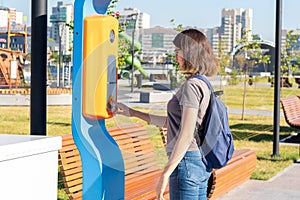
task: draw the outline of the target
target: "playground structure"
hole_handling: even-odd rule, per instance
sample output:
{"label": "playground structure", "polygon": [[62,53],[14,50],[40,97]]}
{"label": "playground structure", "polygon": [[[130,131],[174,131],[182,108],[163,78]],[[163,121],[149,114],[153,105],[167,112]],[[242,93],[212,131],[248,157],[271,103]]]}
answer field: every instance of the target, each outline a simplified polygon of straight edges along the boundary
{"label": "playground structure", "polygon": [[9,49],[5,49],[1,48],[0,51],[0,87],[6,88],[10,88],[11,89],[13,87],[17,88],[25,85],[24,72],[24,68],[25,58],[26,54],[20,51],[11,50]]}
{"label": "playground structure", "polygon": [[[130,75],[132,68],[131,70],[132,64],[132,55],[126,58],[125,61],[128,66],[125,67],[121,69],[118,70],[120,70],[120,74],[122,78],[129,77],[129,73]],[[134,63],[133,61],[134,70],[138,70],[143,76],[144,77],[148,79],[149,78],[149,74],[144,70],[141,64],[140,58],[134,57]],[[128,44],[132,45],[132,39],[130,36],[123,32],[122,32],[120,33],[119,34],[119,38],[124,39]],[[141,50],[141,46],[140,42],[135,40],[134,43],[134,51],[137,52]]]}
{"label": "playground structure", "polygon": [[[25,24],[24,29],[24,30],[20,32],[11,32],[11,25],[10,18],[8,18],[7,28],[7,32],[1,32],[0,34],[2,35],[6,35],[4,46],[5,48],[0,48],[0,87],[8,88],[10,89],[13,87],[17,88],[20,86],[25,86],[24,70],[24,66],[27,53],[27,37],[31,35],[27,35],[27,27]],[[11,42],[12,38],[10,37],[22,37],[24,40],[23,47],[16,49],[14,48],[16,47],[11,47]]]}

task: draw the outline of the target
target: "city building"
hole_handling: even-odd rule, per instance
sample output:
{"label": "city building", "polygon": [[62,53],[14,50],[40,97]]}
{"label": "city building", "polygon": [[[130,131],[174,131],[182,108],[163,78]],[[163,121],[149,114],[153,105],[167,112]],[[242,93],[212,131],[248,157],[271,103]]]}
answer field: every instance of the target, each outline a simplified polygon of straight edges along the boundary
{"label": "city building", "polygon": [[9,19],[12,26],[21,25],[23,24],[23,13],[21,12],[16,11],[16,9],[14,8],[9,8],[1,6],[0,7],[0,27],[6,27],[7,29],[8,21]]}
{"label": "city building", "polygon": [[137,40],[141,41],[141,36],[143,33],[143,29],[147,29],[150,28],[150,15],[142,12],[136,8],[125,8],[123,12],[120,16],[119,21],[120,24],[125,24],[127,25],[122,27],[124,27],[124,32],[130,36],[132,36],[133,30],[135,31],[135,39],[139,39]]}
{"label": "city building", "polygon": [[1,6],[0,7],[0,27],[7,27],[8,22],[8,18],[9,8],[8,8]]}
{"label": "city building", "polygon": [[[10,39],[10,49],[13,50],[18,50],[24,52],[25,52],[25,42],[24,44],[25,36],[23,35],[11,34]],[[0,34],[0,48],[7,48],[7,34]]]}
{"label": "city building", "polygon": [[63,4],[63,2],[62,1],[58,1],[56,7],[52,7],[52,13],[50,16],[50,23],[52,23],[52,27],[51,36],[56,42],[58,45],[61,44],[61,49],[62,55],[70,55],[72,50],[73,37],[73,33],[70,30],[69,26],[65,25],[70,23],[73,19],[73,5],[71,4]]}
{"label": "city building", "polygon": [[238,9],[228,9],[224,8],[223,10],[222,8],[222,17],[220,31],[219,39],[223,46],[224,51],[228,53],[232,51],[233,48],[237,45],[237,41],[240,40],[245,32],[248,31],[246,36],[250,41],[252,38],[252,27],[253,13],[252,9],[236,8]]}
{"label": "city building", "polygon": [[[8,48],[8,42],[9,44],[9,48],[13,50],[19,50],[23,52],[26,52],[27,48],[25,48],[29,45],[25,42],[25,37],[26,39],[24,32],[26,29],[24,25],[23,24],[23,13],[21,12],[17,12],[15,8],[8,8],[1,6],[0,7],[0,48]],[[10,32],[10,36],[8,40],[8,37],[8,32]]]}
{"label": "city building", "polygon": [[157,62],[158,63],[162,63],[166,62],[167,53],[168,54],[174,54],[174,47],[173,40],[178,33],[178,32],[171,28],[166,28],[158,26],[155,27],[146,29],[143,30],[142,39],[142,44],[141,59],[145,62],[153,63],[154,68]]}
{"label": "city building", "polygon": [[19,12],[15,10],[17,9],[13,8],[9,8],[9,19],[13,27],[14,26],[18,24],[23,24],[23,12]]}
{"label": "city building", "polygon": [[199,30],[205,34],[207,38],[211,45],[212,50],[215,55],[218,55],[220,46],[220,27],[213,27],[215,28],[199,29]]}

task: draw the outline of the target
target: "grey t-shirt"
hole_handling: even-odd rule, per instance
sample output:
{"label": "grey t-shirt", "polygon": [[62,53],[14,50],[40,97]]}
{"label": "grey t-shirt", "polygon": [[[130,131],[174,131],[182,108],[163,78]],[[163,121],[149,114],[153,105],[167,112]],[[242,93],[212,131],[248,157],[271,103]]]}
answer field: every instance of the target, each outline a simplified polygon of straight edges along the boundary
{"label": "grey t-shirt", "polygon": [[[168,122],[167,131],[167,142],[166,151],[170,153],[173,149],[177,139],[180,132],[181,125],[182,107],[185,106],[198,109],[199,110],[198,114],[197,123],[201,124],[207,108],[210,98],[210,91],[206,83],[201,80],[193,77],[186,80],[181,86],[174,96],[169,100],[167,107]],[[197,145],[195,137],[187,151],[195,151],[199,149]]]}

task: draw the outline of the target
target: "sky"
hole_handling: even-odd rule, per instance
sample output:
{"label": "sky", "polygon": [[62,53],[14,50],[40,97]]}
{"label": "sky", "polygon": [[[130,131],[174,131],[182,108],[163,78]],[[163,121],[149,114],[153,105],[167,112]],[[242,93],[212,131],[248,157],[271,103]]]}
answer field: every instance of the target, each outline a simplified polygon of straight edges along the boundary
{"label": "sky", "polygon": [[[143,12],[148,13],[151,17],[151,27],[158,25],[171,27],[170,20],[174,19],[176,24],[181,24],[185,26],[189,26],[203,28],[212,28],[221,25],[221,14],[222,8],[249,8],[253,9],[253,34],[260,34],[264,40],[268,40],[274,42],[275,34],[275,12],[276,0],[195,0],[119,0],[116,10],[122,13],[123,9],[128,7],[137,8]],[[282,25],[283,29],[300,29],[300,15],[298,14],[300,6],[300,0],[282,0]],[[31,4],[31,0],[1,0],[0,3],[7,7],[15,8],[19,11],[23,12],[27,17],[27,23],[30,23]],[[48,0],[48,14],[51,15],[51,7],[56,5],[57,0]],[[66,3],[72,3],[74,0],[62,0]]]}

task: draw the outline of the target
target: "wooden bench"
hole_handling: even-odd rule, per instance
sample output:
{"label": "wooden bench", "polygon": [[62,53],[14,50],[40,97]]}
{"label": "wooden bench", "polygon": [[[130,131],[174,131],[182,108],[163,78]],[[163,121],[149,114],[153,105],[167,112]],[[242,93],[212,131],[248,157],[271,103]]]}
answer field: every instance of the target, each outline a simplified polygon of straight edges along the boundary
{"label": "wooden bench", "polygon": [[[220,169],[213,169],[212,174],[210,178],[208,183],[207,196],[209,200],[212,200],[217,198],[239,185],[246,181],[250,178],[256,167],[256,159],[257,161],[256,155],[254,151],[250,149],[243,149],[241,150],[235,150],[232,157],[227,164],[227,165]],[[167,128],[160,128],[161,135],[164,145],[166,145],[167,137]]]}
{"label": "wooden bench", "polygon": [[[300,128],[300,103],[299,96],[292,96],[288,97],[285,97],[280,99],[280,100],[284,114],[285,119],[288,125],[291,127],[299,130]],[[300,154],[300,133],[298,132],[297,134],[293,135],[293,134],[287,137],[280,140],[281,143],[286,144],[298,144],[299,146],[299,156]]]}
{"label": "wooden bench", "polygon": [[291,96],[289,97],[285,97],[280,99],[281,105],[282,103],[282,107],[284,114],[285,119],[287,123],[287,124],[294,128],[299,129],[300,129],[300,102],[299,97],[295,96]]}
{"label": "wooden bench", "polygon": [[[125,199],[131,200],[136,199],[155,199],[156,193],[154,191],[162,170],[157,162],[153,147],[146,128],[140,124],[132,124],[110,128],[108,130],[111,135],[116,141],[121,149],[125,167]],[[62,136],[62,148],[59,152],[59,165],[62,178],[65,187],[66,193],[70,195],[70,199],[82,199],[82,165],[79,153],[71,135]],[[166,195],[167,197],[168,190],[167,189]]]}

